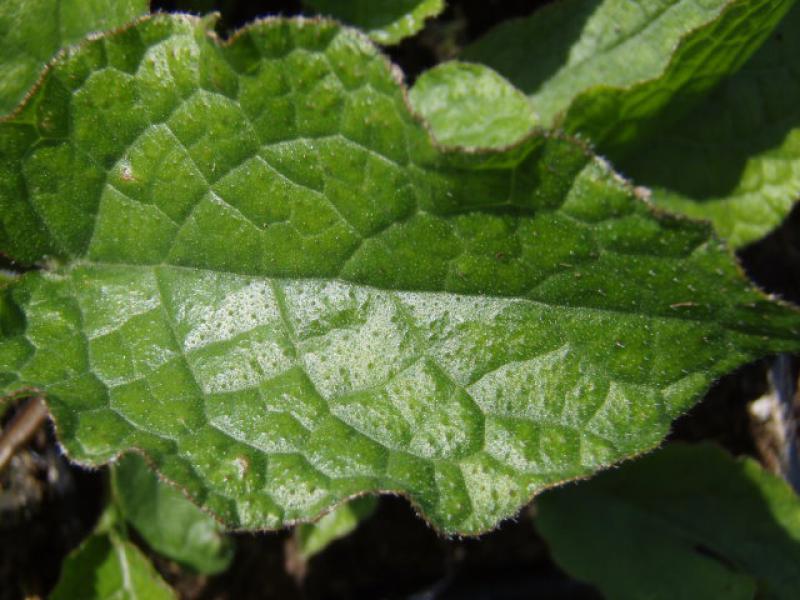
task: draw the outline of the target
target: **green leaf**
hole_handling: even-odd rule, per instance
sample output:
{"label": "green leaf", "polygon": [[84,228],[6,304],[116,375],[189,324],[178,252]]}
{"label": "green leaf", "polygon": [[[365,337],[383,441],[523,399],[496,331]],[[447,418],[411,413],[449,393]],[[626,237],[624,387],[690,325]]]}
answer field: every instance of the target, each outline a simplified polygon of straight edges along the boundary
{"label": "green leaf", "polygon": [[377,496],[364,496],[345,503],[320,518],[317,522],[299,525],[295,531],[295,537],[299,554],[306,561],[323,550],[335,541],[348,535],[356,529],[359,524],[371,516],[375,511],[378,505]]}
{"label": "green leaf", "polygon": [[366,32],[373,41],[385,45],[392,45],[419,32],[423,27],[427,19],[439,15],[445,8],[445,0],[304,0],[304,3],[322,15],[331,16]]}
{"label": "green leaf", "polygon": [[793,4],[795,0],[643,0],[632,6],[629,0],[573,0],[554,3],[527,18],[502,24],[463,52],[463,60],[487,63],[530,95],[534,108],[546,124],[558,124],[568,131],[581,133],[614,159],[687,112],[729,74],[734,73],[763,42]]}
{"label": "green leaf", "polygon": [[145,599],[152,600],[174,600],[176,596],[155,570],[145,556],[132,544],[113,533],[95,533],[65,559],[60,578],[50,596],[50,600],[130,600]]}
{"label": "green leaf", "polygon": [[428,70],[419,77],[410,91],[409,100],[414,110],[424,116],[435,138],[444,145],[472,147],[504,147],[519,141],[531,131],[538,119],[526,96],[494,71],[481,65],[456,62],[448,62]]}
{"label": "green leaf", "polygon": [[605,596],[616,599],[735,598],[794,599],[800,586],[800,500],[784,481],[765,471],[752,459],[735,460],[714,445],[673,445],[588,481],[548,492],[537,501],[536,526],[548,542],[557,563],[574,576],[598,586]]}
{"label": "green leaf", "polygon": [[647,151],[633,154],[622,162],[621,167],[626,174],[652,189],[654,203],[694,217],[710,219],[721,236],[734,246],[742,246],[764,236],[782,221],[800,195],[800,6],[787,16],[778,29],[751,60],[733,77],[712,93],[706,101],[666,132],[648,141]]}
{"label": "green leaf", "polygon": [[226,570],[233,558],[234,547],[214,519],[204,513],[178,491],[159,481],[156,475],[147,466],[144,460],[138,454],[127,454],[112,468],[112,474],[115,498],[123,517],[136,529],[151,548],[161,554],[188,566],[202,573],[213,574]]}
{"label": "green leaf", "polygon": [[581,476],[659,444],[672,419],[689,408],[714,379],[757,356],[800,349],[800,312],[767,299],[746,282],[730,254],[704,224],[653,213],[609,167],[571,139],[540,133],[505,151],[441,151],[410,111],[394,70],[365,37],[330,22],[272,19],[254,24],[223,45],[207,31],[212,23],[188,17],[157,15],[121,32],[95,40],[60,60],[24,111],[0,124],[0,251],[31,262],[50,257],[41,271],[28,273],[6,293],[25,321],[0,341],[0,395],[34,387],[45,391],[64,447],[74,460],[97,465],[132,447],[144,451],[163,475],[232,527],[272,528],[311,518],[351,496],[381,490],[407,494],[434,525],[448,532],[476,533],[513,514],[539,490]]}
{"label": "green leaf", "polygon": [[38,78],[43,68],[60,49],[78,42],[90,33],[116,28],[149,11],[149,2],[145,0],[3,0],[0,4],[0,114],[11,111],[21,100]]}

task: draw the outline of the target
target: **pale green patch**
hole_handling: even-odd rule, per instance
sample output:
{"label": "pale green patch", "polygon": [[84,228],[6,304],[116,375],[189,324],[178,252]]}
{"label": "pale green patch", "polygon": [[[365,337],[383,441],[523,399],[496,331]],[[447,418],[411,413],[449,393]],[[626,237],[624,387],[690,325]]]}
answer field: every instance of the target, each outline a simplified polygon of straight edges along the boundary
{"label": "pale green patch", "polygon": [[481,65],[456,62],[449,62],[430,69],[419,77],[409,92],[409,100],[413,108],[424,117],[437,141],[445,145],[471,147],[504,147],[519,141],[533,129],[538,119],[526,96],[494,71]]}

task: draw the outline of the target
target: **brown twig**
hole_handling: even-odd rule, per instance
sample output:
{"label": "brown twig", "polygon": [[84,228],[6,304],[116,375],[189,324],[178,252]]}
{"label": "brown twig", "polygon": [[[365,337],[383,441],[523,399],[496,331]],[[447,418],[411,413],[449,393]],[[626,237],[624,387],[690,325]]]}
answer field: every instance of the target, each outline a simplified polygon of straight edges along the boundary
{"label": "brown twig", "polygon": [[45,403],[41,397],[33,397],[28,400],[0,434],[0,473],[4,469],[19,448],[28,442],[44,422],[49,414]]}

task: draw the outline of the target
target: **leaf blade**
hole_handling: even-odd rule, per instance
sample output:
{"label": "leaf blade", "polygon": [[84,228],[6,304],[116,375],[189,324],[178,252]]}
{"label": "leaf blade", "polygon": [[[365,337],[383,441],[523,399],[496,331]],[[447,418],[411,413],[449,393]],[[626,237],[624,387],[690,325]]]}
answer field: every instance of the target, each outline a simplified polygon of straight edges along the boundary
{"label": "leaf blade", "polygon": [[800,195],[800,146],[800,114],[796,109],[800,95],[800,37],[797,33],[800,23],[800,11],[795,7],[772,36],[744,67],[683,119],[672,126],[669,132],[652,138],[648,145],[648,152],[629,156],[620,163],[621,170],[652,190],[654,203],[692,217],[711,220],[719,234],[735,247],[741,247],[766,235],[784,219]]}
{"label": "leaf blade", "polygon": [[331,543],[352,533],[360,524],[374,513],[378,504],[378,499],[374,496],[365,496],[347,502],[322,517],[318,522],[301,524],[296,527],[294,535],[300,559],[306,561],[327,548]]}
{"label": "leaf blade", "polygon": [[[756,593],[768,598],[791,598],[798,582],[793,566],[800,556],[800,545],[797,541],[800,505],[786,482],[768,473],[750,458],[736,461],[711,444],[695,446],[676,444],[582,484],[549,492],[539,499],[536,525],[548,541],[559,564],[572,573],[599,586],[604,593],[617,598],[641,597],[644,592],[658,598],[683,594],[690,597],[706,593],[751,599]],[[585,510],[575,510],[576,506],[585,507],[588,501],[594,507],[590,518]]]}
{"label": "leaf blade", "polygon": [[[27,319],[0,341],[2,393],[44,387],[65,448],[74,459],[97,465],[132,447],[147,453],[160,472],[232,527],[271,528],[313,517],[332,504],[370,490],[391,490],[408,495],[443,530],[473,533],[492,527],[543,488],[653,447],[713,379],[755,356],[798,348],[798,314],[749,288],[727,250],[702,225],[654,213],[604,164],[573,140],[541,132],[502,152],[441,151],[411,113],[391,67],[364,38],[330,23],[270,20],[255,24],[223,46],[205,32],[209,24],[189,17],[156,16],[84,46],[52,68],[37,99],[55,113],[74,111],[71,133],[38,127],[35,114],[24,111],[0,126],[7,174],[0,202],[10,215],[27,211],[36,227],[14,219],[4,220],[0,248],[33,261],[55,254],[51,269],[25,275],[5,296]],[[46,94],[53,81],[73,85],[71,102]],[[129,44],[137,51],[111,69],[97,57],[130,55]],[[297,118],[279,120],[289,95]],[[17,135],[27,127],[44,133],[44,140]],[[33,183],[58,181],[57,191]]]}
{"label": "leaf blade", "polygon": [[189,566],[198,572],[206,574],[215,574],[226,570],[233,559],[234,547],[216,522],[188,500],[179,492],[160,482],[141,457],[135,454],[127,454],[112,467],[112,479],[116,502],[122,515],[141,535],[150,547],[160,554]]}
{"label": "leaf blade", "polygon": [[89,600],[152,598],[156,600],[170,600],[177,598],[146,558],[133,544],[112,534],[93,534],[66,558],[62,566],[62,573],[50,597],[55,600],[81,598]]}
{"label": "leaf blade", "polygon": [[[711,91],[718,82],[736,71],[757,49],[794,3],[720,0],[709,3],[649,1],[638,5],[636,13],[626,2],[587,0],[555,4],[524,19],[501,26],[464,52],[463,59],[487,63],[531,95],[534,106],[546,124],[556,124],[585,135],[596,144],[602,154],[617,159],[689,109]],[[540,72],[527,56],[553,56],[552,44],[561,52],[551,60],[541,61]]]}
{"label": "leaf blade", "polygon": [[502,148],[518,142],[531,132],[539,120],[531,105],[523,94],[495,72],[481,65],[453,61],[441,64],[426,71],[417,79],[409,92],[409,101],[414,110],[424,117],[437,141],[444,145],[453,146],[487,148]]}

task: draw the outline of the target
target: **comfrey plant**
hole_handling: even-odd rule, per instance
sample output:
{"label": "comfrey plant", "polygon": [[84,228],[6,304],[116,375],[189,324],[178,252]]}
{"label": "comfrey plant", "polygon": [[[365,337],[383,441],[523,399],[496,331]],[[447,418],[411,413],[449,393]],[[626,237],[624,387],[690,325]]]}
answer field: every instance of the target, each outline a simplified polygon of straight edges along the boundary
{"label": "comfrey plant", "polygon": [[[108,507],[90,538],[65,561],[53,598],[169,598],[175,595],[131,539],[129,525],[154,550],[202,573],[226,570],[234,552],[222,529],[273,530],[326,518],[296,530],[301,554],[307,558],[373,512],[376,493],[400,493],[442,535],[474,535],[491,530],[548,488],[581,478],[661,446],[674,420],[699,401],[715,379],[769,354],[800,352],[800,311],[758,290],[744,275],[731,251],[763,237],[782,221],[800,194],[800,13],[791,0],[562,0],[500,26],[418,77],[411,88],[378,46],[399,43],[445,9],[443,0],[308,0],[308,17],[265,17],[223,38],[215,32],[216,16],[153,13],[143,0],[2,0],[0,9],[0,201],[0,250],[9,260],[0,280],[0,397],[46,402],[65,455],[80,466],[111,465]],[[579,484],[548,492],[536,504],[536,524],[562,568],[613,598],[794,598],[800,588],[800,505],[790,486],[749,459],[737,461],[711,445],[674,445]]]}

